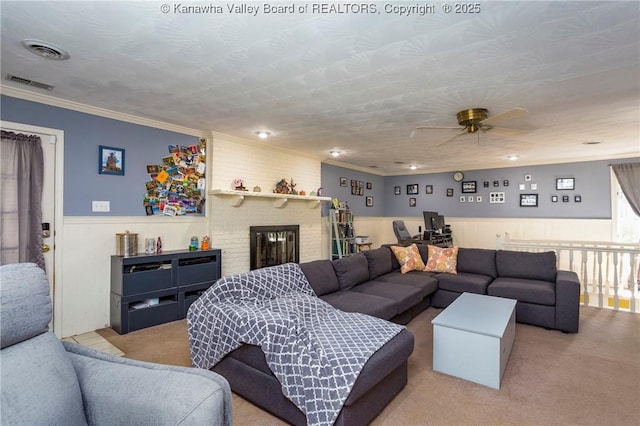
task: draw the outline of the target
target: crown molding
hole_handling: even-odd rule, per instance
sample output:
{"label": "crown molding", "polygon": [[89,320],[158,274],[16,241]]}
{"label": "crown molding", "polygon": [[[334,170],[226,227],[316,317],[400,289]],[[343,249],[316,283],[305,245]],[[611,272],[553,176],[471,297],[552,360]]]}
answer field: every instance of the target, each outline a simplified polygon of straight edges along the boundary
{"label": "crown molding", "polygon": [[366,167],[363,167],[350,164],[334,160],[330,158],[325,158],[322,163],[358,171],[370,174],[381,176],[395,176],[396,174],[387,173]]}
{"label": "crown molding", "polygon": [[198,137],[208,137],[207,133],[199,130],[171,124],[155,120],[110,110],[50,96],[0,84],[0,94],[25,100],[80,112],[103,117],[145,126]]}

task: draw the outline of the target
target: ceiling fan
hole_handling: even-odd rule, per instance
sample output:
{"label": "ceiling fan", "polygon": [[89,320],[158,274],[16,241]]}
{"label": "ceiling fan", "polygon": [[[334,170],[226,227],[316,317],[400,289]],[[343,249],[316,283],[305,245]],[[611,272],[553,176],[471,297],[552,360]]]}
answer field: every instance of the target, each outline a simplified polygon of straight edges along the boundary
{"label": "ceiling fan", "polygon": [[458,112],[457,115],[458,124],[464,127],[440,126],[417,126],[410,136],[413,137],[416,130],[433,129],[447,129],[460,130],[456,134],[440,142],[435,146],[441,146],[462,135],[488,131],[505,136],[516,136],[528,133],[526,130],[514,129],[510,128],[494,127],[493,123],[519,117],[528,113],[527,109],[519,108],[513,108],[489,117],[489,113],[487,109],[483,108],[472,108]]}

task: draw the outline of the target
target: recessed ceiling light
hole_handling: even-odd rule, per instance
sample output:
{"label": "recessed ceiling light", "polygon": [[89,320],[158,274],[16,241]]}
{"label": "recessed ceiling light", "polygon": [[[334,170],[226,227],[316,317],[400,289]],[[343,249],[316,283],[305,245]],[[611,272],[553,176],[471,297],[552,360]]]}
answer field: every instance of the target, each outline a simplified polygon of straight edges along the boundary
{"label": "recessed ceiling light", "polygon": [[264,139],[268,138],[271,134],[271,132],[262,130],[263,131],[256,131],[255,133],[260,139]]}
{"label": "recessed ceiling light", "polygon": [[33,39],[24,39],[21,43],[26,49],[35,54],[44,58],[52,60],[65,60],[70,58],[70,54],[63,49],[53,44],[44,41]]}
{"label": "recessed ceiling light", "polygon": [[411,165],[409,168],[412,170],[415,170],[419,167],[415,165]]}
{"label": "recessed ceiling light", "polygon": [[342,152],[338,150],[334,150],[330,151],[330,153],[333,157],[337,157],[341,155]]}
{"label": "recessed ceiling light", "polygon": [[514,161],[518,159],[520,157],[517,155],[511,155],[507,156],[507,159],[511,161]]}

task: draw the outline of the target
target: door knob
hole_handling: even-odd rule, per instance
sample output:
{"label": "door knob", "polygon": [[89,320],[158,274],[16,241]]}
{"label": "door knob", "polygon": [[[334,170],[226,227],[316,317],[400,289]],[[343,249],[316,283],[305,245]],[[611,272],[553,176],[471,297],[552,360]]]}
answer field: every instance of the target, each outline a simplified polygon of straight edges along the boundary
{"label": "door knob", "polygon": [[42,252],[45,253],[50,251],[50,246],[47,244],[43,244],[42,248]]}

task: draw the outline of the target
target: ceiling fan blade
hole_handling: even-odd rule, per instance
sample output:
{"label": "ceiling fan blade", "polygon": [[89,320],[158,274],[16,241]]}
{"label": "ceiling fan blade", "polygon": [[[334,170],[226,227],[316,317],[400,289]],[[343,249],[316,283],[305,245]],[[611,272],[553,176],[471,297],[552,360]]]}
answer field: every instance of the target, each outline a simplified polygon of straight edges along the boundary
{"label": "ceiling fan blade", "polygon": [[488,125],[498,121],[502,121],[511,119],[519,117],[524,115],[528,113],[527,109],[519,108],[515,108],[502,112],[487,118],[480,123]]}
{"label": "ceiling fan blade", "polygon": [[496,127],[492,127],[486,131],[491,131],[492,134],[504,136],[518,136],[530,133],[526,130],[508,128]]}
{"label": "ceiling fan blade", "polygon": [[418,126],[414,129],[420,130],[427,129],[453,129],[457,130],[462,128],[459,126]]}
{"label": "ceiling fan blade", "polygon": [[435,146],[438,147],[439,147],[451,141],[459,136],[469,133],[465,130],[462,131],[456,134],[455,135],[444,140]]}
{"label": "ceiling fan blade", "polygon": [[418,126],[410,133],[410,138],[412,138],[415,136],[416,130],[427,130],[432,129],[436,130],[440,129],[451,130],[459,130],[463,129],[459,126],[454,127],[452,126]]}

